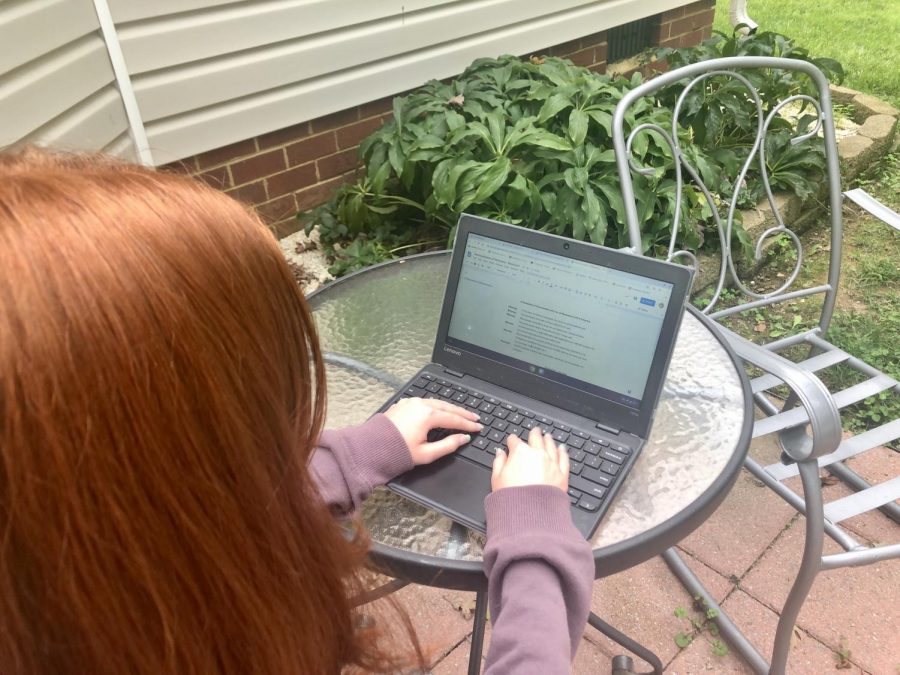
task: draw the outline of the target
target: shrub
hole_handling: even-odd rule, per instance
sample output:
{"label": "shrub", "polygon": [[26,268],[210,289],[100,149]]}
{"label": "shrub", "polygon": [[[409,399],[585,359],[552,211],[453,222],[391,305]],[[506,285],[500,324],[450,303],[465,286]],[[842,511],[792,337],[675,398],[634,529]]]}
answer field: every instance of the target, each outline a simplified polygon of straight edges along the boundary
{"label": "shrub", "polygon": [[[479,59],[450,84],[432,81],[410,95],[394,99],[393,119],[360,143],[360,155],[366,171],[355,183],[341,187],[331,202],[306,215],[308,230],[318,222],[323,244],[336,261],[331,271],[336,275],[395,254],[451,242],[458,214],[466,212],[614,247],[629,245],[611,138],[612,113],[625,92],[642,82],[639,73],[629,79],[599,75],[558,58],[521,59],[506,55],[497,59]],[[748,113],[735,111],[742,95],[726,80],[702,91],[698,88],[688,107],[681,136],[687,156],[711,190],[730,197],[732,188],[725,177],[747,153]],[[670,149],[660,138],[646,133],[636,137],[632,150],[638,162],[655,170],[651,175],[633,177],[644,251],[667,246],[675,210],[675,180]],[[815,188],[808,175],[820,158],[815,141],[790,146],[791,132],[784,128],[767,140],[768,160],[773,169],[773,187],[807,195]],[[698,188],[688,184],[683,201],[678,245],[691,250],[718,245],[711,211]],[[671,127],[671,101],[637,101],[626,118],[626,130],[644,122]],[[717,36],[694,50],[665,51],[673,64],[715,54],[740,40]],[[786,72],[764,95],[776,97],[798,86]],[[748,239],[739,222],[733,231],[739,249]],[[751,198],[762,189],[753,184],[743,191]],[[352,241],[352,247],[334,248]]]}
{"label": "shrub", "polygon": [[[757,129],[757,120],[748,101],[746,88],[734,78],[710,79],[706,88],[696,87],[685,97],[679,123],[689,129],[695,142],[708,150],[713,160],[733,176],[745,160],[753,144]],[[765,152],[770,183],[773,189],[793,192],[804,200],[816,192],[824,160],[824,149],[820,140],[791,145],[792,138],[809,130],[817,116],[808,103],[791,110],[793,121],[784,115],[773,118],[766,140]],[[791,39],[775,32],[759,32],[743,36],[738,26],[730,38],[718,32],[697,47],[677,49],[663,48],[655,51],[656,58],[666,60],[672,69],[713,58],[737,56],[761,56],[797,59],[814,63],[831,81],[843,81],[843,68],[837,61],[827,58],[810,58],[807,50],[794,45]],[[765,118],[776,105],[792,96],[805,95],[817,98],[814,83],[808,78],[793,71],[774,69],[766,71],[749,70],[742,73],[759,94]],[[742,197],[741,206],[751,207],[765,196],[758,165],[754,161],[748,172],[748,189]],[[670,88],[662,92],[659,104],[674,109],[678,91]]]}

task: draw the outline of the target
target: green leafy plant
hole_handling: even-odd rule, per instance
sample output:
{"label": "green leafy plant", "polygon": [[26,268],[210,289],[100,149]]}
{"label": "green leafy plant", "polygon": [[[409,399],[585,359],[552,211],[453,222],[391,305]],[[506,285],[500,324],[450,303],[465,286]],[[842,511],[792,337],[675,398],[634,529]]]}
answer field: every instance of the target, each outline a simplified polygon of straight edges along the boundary
{"label": "green leafy plant", "polygon": [[[624,206],[619,189],[611,138],[612,112],[624,93],[641,82],[638,74],[631,79],[603,77],[558,58],[523,60],[509,56],[498,59],[480,59],[452,83],[431,82],[408,96],[394,100],[394,119],[365,139],[359,148],[366,174],[355,183],[341,188],[331,203],[307,215],[308,228],[318,222],[326,251],[336,259],[333,272],[343,272],[370,262],[370,253],[415,250],[423,241],[444,243],[453,236],[453,225],[462,211],[616,247],[628,245]],[[675,183],[670,151],[663,141],[645,133],[637,138],[633,150],[638,161],[655,170],[652,176],[636,176],[635,191],[639,218],[644,225],[644,250],[667,244],[675,208]],[[702,245],[713,214],[699,190],[689,188],[682,203],[681,245],[694,249]],[[670,113],[645,100],[636,106],[626,122],[630,125],[646,122],[670,125]],[[366,242],[357,249],[367,254],[354,260],[355,249],[341,249],[335,244],[360,239]],[[690,150],[703,170],[713,170],[699,149]]]}
{"label": "green leafy plant", "polygon": [[[758,121],[749,92],[742,82],[732,77],[716,77],[707,81],[706,86],[695,86],[684,99],[679,121],[689,127],[696,142],[708,149],[714,160],[734,175],[746,159],[755,139]],[[822,141],[816,137],[797,144],[792,143],[793,138],[808,131],[816,118],[810,104],[802,103],[792,116],[778,115],[772,119],[765,145],[767,170],[773,190],[791,191],[804,200],[816,192],[824,160]],[[789,58],[814,63],[831,81],[842,82],[844,74],[841,64],[830,58],[811,58],[807,50],[794,44],[790,38],[774,32],[759,32],[743,35],[738,25],[730,37],[718,32],[697,47],[677,49],[662,48],[655,51],[656,58],[666,59],[670,67],[674,68],[716,58],[736,56],[763,56]],[[788,69],[744,70],[740,72],[758,93],[764,118],[777,105],[791,96],[802,95],[816,97],[815,84],[806,76]],[[765,195],[756,162],[750,165],[745,193],[740,196],[740,207],[755,205]],[[679,91],[668,90],[661,97],[662,105],[674,109]]]}
{"label": "green leafy plant", "polygon": [[673,612],[675,616],[688,622],[689,626],[686,631],[679,631],[674,638],[675,643],[680,649],[684,649],[692,643],[696,637],[703,636],[710,645],[713,654],[720,657],[728,654],[728,647],[719,636],[719,630],[714,621],[718,616],[718,611],[709,607],[707,602],[700,596],[695,596],[693,604],[694,614],[690,614],[684,607],[677,607]]}
{"label": "green leafy plant", "polygon": [[853,665],[850,660],[852,653],[849,647],[847,638],[843,636],[840,639],[839,647],[835,655],[837,663],[836,661],[835,669],[839,670],[846,669],[851,669]]}
{"label": "green leafy plant", "polygon": [[[326,252],[335,259],[332,273],[341,273],[400,252],[409,253],[451,241],[459,214],[465,212],[614,247],[630,245],[611,138],[612,114],[619,99],[642,81],[639,73],[630,78],[602,76],[558,58],[519,58],[477,59],[460,77],[448,83],[433,81],[393,103],[393,119],[365,139],[359,147],[365,173],[354,183],[340,188],[331,203],[305,216],[308,230],[317,222]],[[687,159],[723,205],[734,189],[727,176],[736,176],[742,153],[750,152],[746,136],[755,126],[747,107],[746,94],[736,90],[732,81],[693,90],[679,137]],[[634,192],[644,251],[660,255],[668,245],[676,207],[675,169],[669,146],[653,132],[636,135],[632,148],[634,160],[650,170],[648,175],[634,175]],[[788,189],[804,197],[816,191],[815,175],[822,157],[814,142],[793,145],[786,120],[767,139],[767,159],[774,189]],[[677,246],[694,250],[719,246],[713,211],[698,187],[684,186]],[[664,97],[656,101],[643,99],[632,105],[625,119],[626,132],[642,123],[671,128],[673,104]],[[719,38],[713,45],[705,43],[694,50],[661,50],[676,65],[722,53],[732,43],[745,50],[768,41]],[[764,91],[773,96],[803,88],[788,71]],[[750,179],[740,188],[743,204],[755,204],[763,188]],[[737,217],[733,233],[735,250],[749,255],[749,239]],[[781,35],[773,42],[782,53],[805,57]],[[798,125],[808,125],[811,119],[801,118]],[[341,247],[352,240],[359,245]]]}

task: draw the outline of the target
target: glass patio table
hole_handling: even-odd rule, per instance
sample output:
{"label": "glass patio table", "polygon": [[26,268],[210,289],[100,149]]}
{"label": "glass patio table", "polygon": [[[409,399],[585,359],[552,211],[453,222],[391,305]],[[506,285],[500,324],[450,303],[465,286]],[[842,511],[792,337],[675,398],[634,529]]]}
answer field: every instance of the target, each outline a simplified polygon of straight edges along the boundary
{"label": "glass patio table", "polygon": [[[625,570],[662,553],[696,529],[721,503],[736,479],[748,449],[753,417],[751,393],[743,368],[710,321],[690,307],[682,322],[651,434],[633,468],[592,539],[597,578]],[[363,423],[396,389],[430,361],[450,259],[447,251],[414,256],[368,268],[323,287],[308,297],[326,359],[328,399],[326,427],[336,428]],[[371,556],[377,566],[400,581],[478,592],[469,672],[478,672],[484,621],[486,578],[482,570],[483,535],[381,487],[363,504],[362,515],[372,539]],[[651,662],[634,642],[618,640],[613,629],[592,614],[590,623]]]}

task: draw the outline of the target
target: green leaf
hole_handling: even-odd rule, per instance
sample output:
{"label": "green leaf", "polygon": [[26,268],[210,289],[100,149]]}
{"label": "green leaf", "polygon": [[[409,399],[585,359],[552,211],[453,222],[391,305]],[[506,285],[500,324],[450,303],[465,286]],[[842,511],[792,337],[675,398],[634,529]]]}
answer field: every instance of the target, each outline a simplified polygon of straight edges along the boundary
{"label": "green leaf", "polygon": [[443,148],[445,143],[444,139],[433,134],[426,134],[417,138],[411,149],[426,149]]}
{"label": "green leaf", "polygon": [[592,242],[599,245],[603,245],[607,236],[608,226],[608,217],[606,209],[603,202],[597,198],[596,194],[590,188],[586,198],[590,203],[590,208],[592,212],[595,207],[598,211],[595,219],[589,224],[588,230]]}
{"label": "green leaf", "polygon": [[566,170],[563,175],[565,182],[571,190],[580,196],[584,195],[588,179],[588,173],[586,169],[581,167],[575,168],[574,167]]}
{"label": "green leaf", "polygon": [[399,207],[396,205],[386,206],[382,207],[371,204],[366,204],[365,207],[374,213],[385,215],[393,213],[398,210]]}
{"label": "green leaf", "polygon": [[612,132],[612,116],[609,112],[602,110],[594,110],[588,109],[587,113],[606,133],[606,134],[611,136]]}
{"label": "green leaf", "polygon": [[557,93],[546,99],[538,114],[538,122],[543,123],[553,117],[562,110],[568,107],[573,106],[573,102],[567,97]]}
{"label": "green leaf", "polygon": [[491,139],[494,149],[499,153],[503,147],[506,136],[506,128],[503,115],[499,112],[488,113],[487,120]]}
{"label": "green leaf", "polygon": [[449,109],[444,112],[444,116],[447,124],[448,129],[452,132],[465,127],[466,121],[464,116],[454,110]]}
{"label": "green leaf", "polygon": [[482,138],[493,151],[499,149],[495,146],[494,146],[491,133],[483,123],[478,121],[469,122],[469,132]]}
{"label": "green leaf", "polygon": [[[625,203],[622,197],[618,182],[612,183],[603,181],[597,184],[597,186],[606,198],[608,203],[616,215],[617,222],[624,226],[626,219]],[[637,182],[634,186],[637,194],[638,188]]]}
{"label": "green leaf", "polygon": [[523,143],[527,144],[555,150],[560,150],[565,151],[572,150],[571,144],[563,138],[543,129],[535,129],[533,133],[526,138]]}
{"label": "green leaf", "polygon": [[394,171],[398,176],[401,175],[404,163],[404,158],[399,139],[395,137],[388,150],[388,157],[390,164]]}
{"label": "green leaf", "polygon": [[505,204],[507,211],[515,211],[524,204],[525,200],[529,198],[530,194],[530,190],[527,181],[524,176],[520,174],[516,174],[515,178],[509,183]]}
{"label": "green leaf", "polygon": [[392,102],[393,115],[397,126],[398,131],[402,131],[404,122],[403,115],[403,107],[404,99],[400,97],[395,97]]}
{"label": "green leaf", "polygon": [[693,636],[684,632],[680,632],[675,635],[674,640],[677,646],[681,649],[685,648],[691,644],[693,640]]}
{"label": "green leaf", "polygon": [[432,185],[437,204],[451,205],[455,202],[457,195],[456,185],[461,175],[467,170],[476,164],[474,161],[470,160],[457,163],[455,159],[447,159],[440,163],[436,168],[432,177]]}
{"label": "green leaf", "polygon": [[573,108],[569,115],[568,130],[568,135],[574,145],[578,146],[583,143],[587,133],[588,125],[588,115],[583,111],[577,108]]}
{"label": "green leaf", "polygon": [[481,177],[481,182],[474,197],[474,202],[481,203],[496,192],[505,182],[511,168],[511,164],[508,158],[504,156],[498,159]]}
{"label": "green leaf", "polygon": [[811,60],[820,70],[822,70],[828,78],[837,84],[841,84],[843,82],[845,75],[844,69],[841,63],[831,58],[820,57]]}
{"label": "green leaf", "polygon": [[[587,187],[585,191],[585,197],[582,208],[583,208],[588,225],[587,226],[588,231],[592,233],[601,226],[600,222],[602,213],[602,207],[600,201],[593,189]],[[604,238],[606,229],[604,221],[602,228]]]}
{"label": "green leaf", "polygon": [[391,166],[389,163],[383,163],[378,169],[372,177],[372,191],[378,194],[383,192],[387,178],[390,174]]}
{"label": "green leaf", "polygon": [[[473,162],[471,166],[464,171],[460,177],[457,186],[457,191],[458,197],[455,207],[457,211],[463,211],[476,201],[476,197],[477,191],[482,184],[482,180],[485,174],[496,164],[492,162]],[[451,172],[451,181],[455,170],[454,168]]]}

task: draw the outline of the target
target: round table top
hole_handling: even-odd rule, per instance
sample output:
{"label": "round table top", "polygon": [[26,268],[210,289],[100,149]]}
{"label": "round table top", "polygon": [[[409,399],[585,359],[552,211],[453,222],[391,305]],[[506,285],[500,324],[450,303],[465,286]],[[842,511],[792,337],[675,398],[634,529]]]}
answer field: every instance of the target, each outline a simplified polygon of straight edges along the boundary
{"label": "round table top", "polygon": [[[742,369],[709,320],[691,309],[682,322],[651,433],[632,470],[592,539],[598,575],[611,574],[653,557],[681,539],[702,523],[724,498],[736,478],[748,448],[752,416],[750,392]],[[415,256],[366,269],[324,287],[309,297],[327,361],[327,427],[336,428],[363,423],[404,382],[430,361],[451,256],[441,253]],[[480,565],[485,536],[381,487],[364,504],[362,517],[370,533],[376,560],[417,582],[459,588],[483,582]]]}

